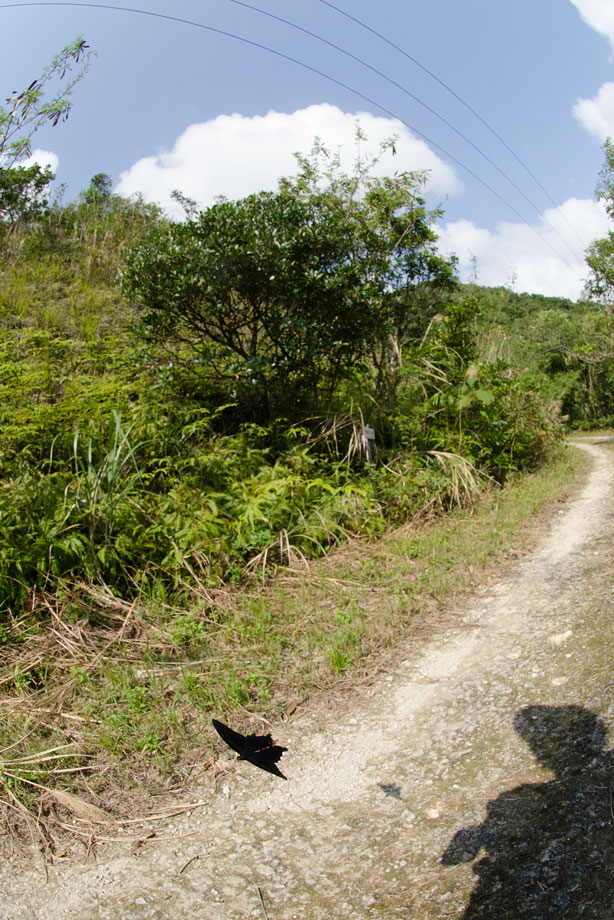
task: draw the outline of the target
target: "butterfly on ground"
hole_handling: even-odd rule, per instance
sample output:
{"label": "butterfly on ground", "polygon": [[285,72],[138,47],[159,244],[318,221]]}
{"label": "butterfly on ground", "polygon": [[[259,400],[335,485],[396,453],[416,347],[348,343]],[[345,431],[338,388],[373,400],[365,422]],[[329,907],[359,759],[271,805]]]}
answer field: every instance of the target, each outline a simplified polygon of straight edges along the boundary
{"label": "butterfly on ground", "polygon": [[277,745],[270,734],[264,735],[258,735],[252,734],[245,736],[213,718],[213,725],[219,735],[239,756],[238,760],[245,760],[266,771],[282,778],[287,779],[276,765],[287,748]]}

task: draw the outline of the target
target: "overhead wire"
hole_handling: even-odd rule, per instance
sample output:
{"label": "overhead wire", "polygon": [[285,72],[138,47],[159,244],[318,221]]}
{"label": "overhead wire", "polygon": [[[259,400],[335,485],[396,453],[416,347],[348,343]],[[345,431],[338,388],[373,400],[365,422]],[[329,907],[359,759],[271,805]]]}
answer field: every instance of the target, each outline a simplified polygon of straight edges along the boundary
{"label": "overhead wire", "polygon": [[[574,258],[584,264],[584,260],[570,245],[534,202],[514,180],[483,150],[453,124],[433,108],[401,84],[360,57],[336,43],[314,32],[280,16],[241,0],[227,0],[229,2],[267,17],[314,38],[360,64],[398,89],[428,111],[454,132],[490,164],[524,199],[567,248]],[[463,103],[510,151],[541,187],[540,183],[527,167],[506,143],[467,103]],[[384,37],[356,19],[325,0],[320,0],[328,6],[387,41]],[[460,101],[464,100],[429,70],[421,65],[410,56],[406,55],[453,94]],[[550,199],[558,211],[558,206]],[[394,48],[398,47],[390,42]],[[546,190],[541,188],[547,196]]]}
{"label": "overhead wire", "polygon": [[323,4],[375,36],[409,60],[439,84],[468,110],[509,152],[531,178],[553,206],[563,218],[580,243],[584,248],[584,243],[579,236],[575,228],[545,187],[531,169],[509,144],[484,117],[477,112],[463,97],[429,68],[390,39],[358,18],[337,6],[328,0],[318,0]]}
{"label": "overhead wire", "polygon": [[41,0],[29,0],[24,3],[1,3],[0,9],[9,9],[53,7],[97,9],[131,13],[178,23],[194,27],[235,40],[267,52],[303,68],[341,87],[374,106],[424,139],[430,145],[439,150],[491,193],[519,218],[567,267],[572,269],[567,260],[547,239],[540,235],[532,224],[507,200],[478,174],[445,148],[397,114],[370,97],[353,87],[317,68],[286,53],[253,40],[222,29],[184,18],[139,8],[103,3],[87,3],[74,0],[52,0],[46,3]]}

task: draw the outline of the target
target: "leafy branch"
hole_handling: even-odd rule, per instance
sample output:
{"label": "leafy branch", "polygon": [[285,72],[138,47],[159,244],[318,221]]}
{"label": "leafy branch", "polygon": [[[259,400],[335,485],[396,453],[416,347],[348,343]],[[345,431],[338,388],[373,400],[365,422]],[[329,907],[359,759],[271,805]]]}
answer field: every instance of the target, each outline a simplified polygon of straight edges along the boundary
{"label": "leafy branch", "polygon": [[[7,108],[0,107],[0,166],[4,169],[9,169],[17,163],[31,155],[31,138],[38,129],[47,123],[55,126],[61,121],[66,121],[72,108],[70,97],[75,86],[88,70],[93,51],[82,37],[78,37],[53,58],[40,77],[32,81],[25,89],[15,92],[6,99]],[[68,73],[72,76],[50,99],[47,95],[55,80],[63,81]]]}

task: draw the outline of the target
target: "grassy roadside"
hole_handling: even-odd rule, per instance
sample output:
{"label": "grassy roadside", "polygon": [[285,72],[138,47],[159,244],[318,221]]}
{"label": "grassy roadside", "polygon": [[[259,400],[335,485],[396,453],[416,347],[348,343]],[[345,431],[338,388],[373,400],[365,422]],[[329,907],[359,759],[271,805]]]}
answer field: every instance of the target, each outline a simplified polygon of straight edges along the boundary
{"label": "grassy roadside", "polygon": [[591,462],[584,454],[565,447],[543,471],[510,484],[505,490],[486,493],[473,507],[393,530],[375,542],[347,544],[306,572],[281,573],[275,582],[253,595],[237,596],[231,626],[240,643],[227,642],[225,664],[237,679],[226,703],[248,706],[249,701],[275,713],[315,688],[328,688],[342,676],[351,683],[352,674],[370,667],[378,654],[390,652],[398,641],[427,633],[448,619],[457,597],[484,582],[492,573],[530,547],[541,531],[537,523],[552,513],[552,503],[565,501],[585,475]]}
{"label": "grassy roadside", "polygon": [[402,640],[425,637],[448,619],[457,596],[476,587],[529,546],[541,531],[537,523],[553,514],[552,503],[566,500],[583,478],[590,462],[582,452],[564,447],[546,468],[497,492],[486,493],[473,507],[397,529],[372,542],[351,542],[308,569],[282,570],[269,582],[241,594],[201,589],[190,608],[174,609],[169,601],[128,605],[92,586],[65,586],[56,598],[38,599],[51,607],[51,620],[43,626],[26,615],[6,638],[0,671],[0,805],[8,825],[20,829],[28,821],[23,807],[47,816],[46,834],[58,813],[75,812],[75,807],[54,790],[70,790],[85,802],[125,811],[139,787],[155,793],[186,785],[215,749],[209,717],[233,714],[233,725],[248,724],[249,713],[264,713],[271,719],[292,711],[312,694],[357,682]]}

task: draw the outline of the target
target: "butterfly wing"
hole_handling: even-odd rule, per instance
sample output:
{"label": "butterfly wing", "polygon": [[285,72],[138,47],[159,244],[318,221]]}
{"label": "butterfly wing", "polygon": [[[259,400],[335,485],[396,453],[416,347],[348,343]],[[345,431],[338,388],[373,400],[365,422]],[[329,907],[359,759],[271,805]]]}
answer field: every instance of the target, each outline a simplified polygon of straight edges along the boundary
{"label": "butterfly wing", "polygon": [[244,737],[244,751],[245,755],[259,752],[259,751],[271,748],[274,744],[271,734],[261,735],[251,734]]}
{"label": "butterfly wing", "polygon": [[215,719],[212,719],[212,723],[215,729],[225,743],[241,756],[246,753],[246,737]]}
{"label": "butterfly wing", "polygon": [[288,779],[279,769],[276,765],[283,753],[287,748],[277,745],[273,745],[265,748],[260,751],[246,754],[241,758],[248,761],[261,769],[285,779]]}

